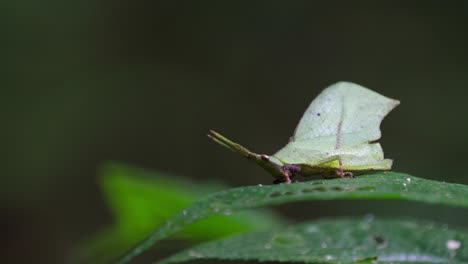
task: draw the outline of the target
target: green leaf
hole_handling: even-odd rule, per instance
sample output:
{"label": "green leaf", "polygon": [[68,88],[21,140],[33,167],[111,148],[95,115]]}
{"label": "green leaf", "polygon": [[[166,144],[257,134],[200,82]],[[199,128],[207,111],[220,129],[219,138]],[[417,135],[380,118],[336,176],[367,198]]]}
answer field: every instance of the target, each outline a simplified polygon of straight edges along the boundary
{"label": "green leaf", "polygon": [[172,235],[187,225],[209,216],[220,214],[229,214],[235,211],[271,205],[275,205],[299,201],[313,200],[360,199],[407,200],[464,207],[468,207],[468,186],[457,184],[444,183],[415,177],[405,174],[390,172],[385,172],[360,176],[356,178],[346,179],[320,180],[300,183],[265,186],[254,186],[237,188],[219,192],[200,200],[191,206],[169,220],[156,232],[152,234],[122,258],[120,263],[126,263],[152,246],[158,241]]}
{"label": "green leaf", "polygon": [[[87,242],[82,253],[82,258],[89,259],[99,262],[104,262],[108,259],[117,256],[127,250],[133,245],[158,228],[168,219],[200,198],[208,193],[212,193],[227,188],[223,185],[214,183],[195,183],[185,179],[156,172],[150,172],[143,169],[112,163],[104,167],[101,172],[101,186],[107,202],[115,218],[115,224],[103,231]],[[257,211],[255,212],[244,212],[228,217],[223,215],[209,218],[187,227],[177,234],[177,239],[193,241],[209,240],[243,232],[276,226],[284,223],[279,217],[268,211]]]}
{"label": "green leaf", "polygon": [[380,144],[375,142],[381,137],[380,125],[386,115],[399,104],[398,100],[388,98],[357,84],[346,82],[339,82],[326,88],[314,99],[304,114],[288,144],[271,156],[257,154],[213,131],[208,136],[221,145],[257,163],[269,172],[280,181],[290,182],[290,178],[297,174],[308,176],[320,173],[334,174],[335,172],[342,177],[353,172],[357,172],[377,170],[390,170],[392,166],[392,160],[384,159],[384,154]]}
{"label": "green leaf", "polygon": [[201,259],[246,260],[313,263],[361,263],[376,260],[380,263],[456,263],[468,262],[468,231],[449,228],[445,225],[440,225],[428,222],[419,222],[395,220],[372,220],[372,218],[364,218],[363,220],[351,219],[331,219],[305,223],[284,228],[239,235],[227,239],[210,242],[199,245],[170,257],[157,263],[163,264],[176,263],[190,260]]}

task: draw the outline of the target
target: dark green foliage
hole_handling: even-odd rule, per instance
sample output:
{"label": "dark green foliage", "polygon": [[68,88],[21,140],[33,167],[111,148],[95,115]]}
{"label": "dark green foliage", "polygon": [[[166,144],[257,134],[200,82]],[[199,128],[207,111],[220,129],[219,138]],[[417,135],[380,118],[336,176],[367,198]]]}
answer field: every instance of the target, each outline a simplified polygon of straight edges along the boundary
{"label": "dark green foliage", "polygon": [[365,260],[377,260],[381,263],[459,263],[468,261],[468,247],[461,245],[468,245],[468,232],[449,228],[447,226],[426,222],[386,220],[375,220],[371,217],[367,217],[361,220],[353,219],[329,219],[266,231],[245,234],[219,241],[210,242],[191,248],[158,263],[163,264],[174,263],[197,259],[251,260],[268,261],[315,263],[343,263],[368,262]]}
{"label": "dark green foliage", "polygon": [[198,201],[191,206],[183,210],[170,219],[157,231],[148,237],[121,259],[120,263],[126,263],[149,248],[157,242],[176,233],[188,225],[205,218],[215,215],[230,215],[235,211],[299,201],[316,200],[355,199],[406,200],[463,207],[468,207],[468,186],[457,184],[452,184],[422,179],[405,174],[389,172],[358,176],[358,178],[346,179],[320,180],[300,183],[263,186],[254,186],[231,189],[212,194]]}

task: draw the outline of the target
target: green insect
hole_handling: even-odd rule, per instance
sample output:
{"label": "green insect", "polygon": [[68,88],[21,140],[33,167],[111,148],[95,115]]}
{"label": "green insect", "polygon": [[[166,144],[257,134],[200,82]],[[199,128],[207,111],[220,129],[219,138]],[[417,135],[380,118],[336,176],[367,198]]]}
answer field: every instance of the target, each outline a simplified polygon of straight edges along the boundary
{"label": "green insect", "polygon": [[399,101],[386,97],[357,84],[346,82],[338,82],[326,88],[315,98],[307,109],[286,146],[271,156],[263,154],[257,154],[211,130],[208,135],[212,140],[229,149],[240,154],[246,158],[254,161],[270,173],[276,178],[275,183],[285,182],[290,183],[292,178],[297,175],[307,176],[320,174],[325,175],[335,175],[341,177],[352,177],[354,172],[361,172],[379,170],[390,170],[392,166],[392,160],[384,158],[383,150],[377,141],[381,136],[380,125],[385,116],[398,105]]}

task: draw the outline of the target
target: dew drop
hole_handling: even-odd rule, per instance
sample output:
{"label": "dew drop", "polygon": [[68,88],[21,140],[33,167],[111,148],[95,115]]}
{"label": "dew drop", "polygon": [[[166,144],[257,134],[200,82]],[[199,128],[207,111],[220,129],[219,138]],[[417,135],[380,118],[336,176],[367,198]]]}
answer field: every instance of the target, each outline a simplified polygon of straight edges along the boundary
{"label": "dew drop", "polygon": [[220,211],[220,207],[221,207],[224,205],[218,202],[214,202],[210,204],[211,209],[216,213],[218,213]]}
{"label": "dew drop", "polygon": [[325,257],[325,261],[326,259],[328,261],[333,259],[333,256],[329,255],[326,255]]}
{"label": "dew drop", "polygon": [[429,223],[425,225],[425,228],[430,230],[434,228],[434,224],[433,223]]}
{"label": "dew drop", "polygon": [[267,249],[271,249],[272,247],[273,246],[269,243],[268,243],[264,245],[264,248]]}
{"label": "dew drop", "polygon": [[371,213],[365,215],[362,221],[359,225],[359,228],[363,230],[369,230],[373,221],[374,221],[375,216]]}
{"label": "dew drop", "polygon": [[190,257],[197,258],[202,258],[203,256],[202,254],[193,250],[190,250],[188,253]]}
{"label": "dew drop", "polygon": [[319,228],[315,225],[311,225],[307,226],[307,227],[305,231],[308,233],[315,233],[319,232]]}
{"label": "dew drop", "polygon": [[187,215],[187,211],[185,210],[183,210],[182,213],[184,216]]}
{"label": "dew drop", "polygon": [[371,214],[367,214],[363,217],[365,218],[363,219],[365,223],[369,223],[373,222],[373,221],[375,218],[374,214],[370,213]]}
{"label": "dew drop", "polygon": [[406,181],[408,184],[411,183],[411,178],[409,177],[405,179],[407,180]]}
{"label": "dew drop", "polygon": [[230,209],[226,209],[225,211],[224,209],[224,215],[228,216],[232,214],[232,211]]}
{"label": "dew drop", "polygon": [[264,186],[262,184],[258,184],[259,188],[260,187]]}
{"label": "dew drop", "polygon": [[456,250],[460,248],[461,244],[461,242],[457,240],[448,240],[446,243],[446,245],[447,249],[452,250]]}

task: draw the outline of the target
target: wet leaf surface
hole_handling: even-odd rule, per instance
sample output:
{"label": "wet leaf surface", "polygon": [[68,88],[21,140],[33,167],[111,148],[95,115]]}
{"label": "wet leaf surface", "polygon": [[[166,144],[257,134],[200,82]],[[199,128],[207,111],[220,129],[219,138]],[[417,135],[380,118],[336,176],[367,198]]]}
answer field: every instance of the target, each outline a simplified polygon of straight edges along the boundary
{"label": "wet leaf surface", "polygon": [[444,183],[415,177],[406,174],[391,172],[386,172],[359,176],[355,178],[351,178],[327,180],[319,180],[300,183],[263,186],[255,186],[235,188],[212,194],[200,200],[170,219],[159,229],[126,254],[119,263],[126,263],[152,246],[157,242],[174,234],[186,226],[199,220],[214,215],[229,215],[235,211],[266,206],[283,204],[292,202],[312,200],[353,200],[357,199],[372,200],[405,200],[462,207],[468,207],[468,186],[457,184]]}
{"label": "wet leaf surface", "polygon": [[162,264],[175,263],[198,259],[247,260],[290,262],[313,263],[464,263],[468,261],[468,235],[466,231],[454,229],[444,225],[440,225],[428,222],[420,222],[396,220],[374,220],[372,216],[361,219],[331,219],[305,223],[266,231],[249,233],[222,240],[205,243],[186,250],[157,263]]}

